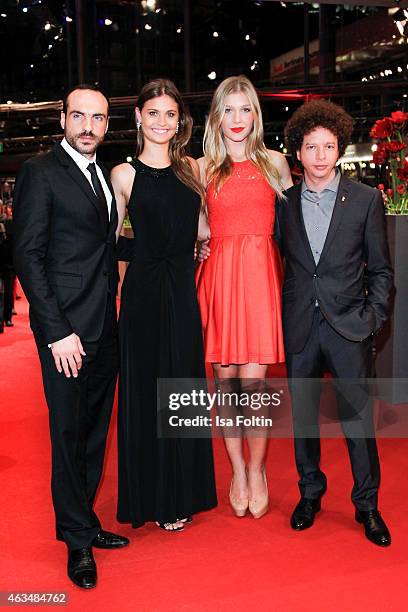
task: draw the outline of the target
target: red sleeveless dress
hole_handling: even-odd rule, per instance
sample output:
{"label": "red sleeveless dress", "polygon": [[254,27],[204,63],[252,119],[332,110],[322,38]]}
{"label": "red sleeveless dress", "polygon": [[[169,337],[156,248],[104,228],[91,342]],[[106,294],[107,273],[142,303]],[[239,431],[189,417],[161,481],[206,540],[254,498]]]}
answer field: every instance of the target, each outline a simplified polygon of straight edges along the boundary
{"label": "red sleeveless dress", "polygon": [[216,195],[212,184],[208,185],[207,196],[208,217],[211,230],[210,255],[197,269],[196,278],[198,297],[203,327],[206,361],[223,365],[252,363],[271,364],[285,361],[284,354],[281,312],[281,291],[283,275],[282,264],[278,248],[272,236],[275,216],[275,192],[251,161],[234,162],[232,173]]}

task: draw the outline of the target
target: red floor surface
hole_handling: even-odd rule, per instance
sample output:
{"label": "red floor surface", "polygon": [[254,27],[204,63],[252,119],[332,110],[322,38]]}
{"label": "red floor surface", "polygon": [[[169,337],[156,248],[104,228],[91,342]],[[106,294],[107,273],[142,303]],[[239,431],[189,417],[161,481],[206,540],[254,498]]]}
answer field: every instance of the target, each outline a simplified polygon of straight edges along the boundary
{"label": "red floor surface", "polygon": [[46,405],[43,397],[39,364],[28,324],[26,303],[22,299],[17,304],[18,316],[14,317],[15,327],[0,335],[0,477],[1,499],[0,544],[0,591],[67,591],[71,610],[203,611],[236,611],[258,609],[278,611],[396,610],[408,610],[408,542],[406,518],[408,514],[408,440],[383,440],[379,442],[382,465],[381,509],[392,531],[393,543],[389,549],[378,548],[365,539],[361,527],[354,522],[350,499],[351,479],[344,441],[323,440],[323,465],[328,476],[329,488],[315,526],[302,534],[291,531],[288,520],[298,496],[291,440],[271,440],[267,465],[271,503],[270,513],[258,521],[248,517],[241,519],[234,518],[228,506],[229,468],[221,441],[215,441],[215,453],[219,507],[213,511],[196,516],[193,523],[181,533],[165,533],[150,524],[136,531],[115,521],[116,487],[116,418],[112,420],[103,482],[97,500],[96,509],[106,529],[120,532],[133,540],[127,549],[115,551],[95,550],[99,576],[98,588],[87,593],[77,589],[66,578],[66,547],[54,539],[53,513],[49,488],[50,454]]}

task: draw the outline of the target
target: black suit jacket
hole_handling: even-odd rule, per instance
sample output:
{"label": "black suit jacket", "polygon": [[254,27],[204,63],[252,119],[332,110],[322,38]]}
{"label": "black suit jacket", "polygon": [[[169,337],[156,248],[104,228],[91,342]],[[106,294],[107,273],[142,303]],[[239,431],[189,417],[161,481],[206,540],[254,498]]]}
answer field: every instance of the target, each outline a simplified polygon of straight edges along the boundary
{"label": "black suit jacket", "polygon": [[[58,143],[49,153],[25,161],[17,177],[13,203],[14,227],[14,262],[20,280],[30,304],[30,321],[37,343],[42,344],[52,343],[74,332],[78,334],[82,341],[96,341],[101,337],[108,294],[116,295],[118,277],[116,259],[115,232],[118,220],[116,204],[113,196],[110,220],[108,225],[91,185],[70,156]],[[113,190],[106,170],[101,167],[112,195]]]}
{"label": "black suit jacket", "polygon": [[387,317],[389,296],[393,283],[393,274],[390,262],[386,236],[384,207],[380,191],[342,176],[329,229],[319,262],[316,267],[305,228],[301,206],[301,183],[286,191],[287,200],[278,202],[275,227],[275,236],[286,263],[283,290],[283,324],[286,352],[297,353],[304,349],[311,327],[316,299],[324,316],[336,331],[348,340],[360,341],[379,330]]}

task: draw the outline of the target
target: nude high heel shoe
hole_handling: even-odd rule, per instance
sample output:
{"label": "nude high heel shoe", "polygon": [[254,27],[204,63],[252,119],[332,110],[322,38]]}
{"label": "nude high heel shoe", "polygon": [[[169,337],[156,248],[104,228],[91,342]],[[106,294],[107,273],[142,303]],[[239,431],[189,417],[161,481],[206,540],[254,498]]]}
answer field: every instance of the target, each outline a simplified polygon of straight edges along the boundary
{"label": "nude high heel shoe", "polygon": [[239,500],[235,499],[232,495],[232,489],[233,481],[231,481],[230,489],[229,494],[229,501],[232,509],[234,513],[237,517],[244,517],[248,509],[249,503],[249,499],[243,500]]}
{"label": "nude high heel shoe", "polygon": [[257,519],[261,518],[265,514],[266,514],[269,508],[269,502],[268,487],[266,473],[265,468],[263,471],[263,476],[265,487],[265,491],[266,491],[264,495],[258,497],[258,499],[249,499],[249,510],[253,517],[253,518]]}

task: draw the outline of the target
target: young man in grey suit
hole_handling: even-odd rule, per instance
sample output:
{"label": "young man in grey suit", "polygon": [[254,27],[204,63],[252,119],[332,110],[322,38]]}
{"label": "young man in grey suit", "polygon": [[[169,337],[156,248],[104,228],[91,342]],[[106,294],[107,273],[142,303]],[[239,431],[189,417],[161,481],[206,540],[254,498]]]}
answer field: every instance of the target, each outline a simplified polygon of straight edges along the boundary
{"label": "young man in grey suit", "polygon": [[387,318],[389,296],[393,281],[385,230],[384,205],[379,191],[341,175],[336,165],[343,153],[352,133],[352,119],[342,108],[327,101],[317,100],[303,105],[293,115],[286,126],[285,133],[290,150],[303,167],[304,175],[303,181],[286,192],[287,199],[278,203],[275,234],[285,261],[285,276],[283,288],[283,323],[286,359],[291,391],[295,438],[295,453],[301,498],[291,517],[291,528],[301,531],[312,526],[326,488],[326,477],[320,467],[320,439],[319,426],[320,378],[327,369],[339,382],[337,388],[344,391],[338,402],[339,417],[348,447],[354,481],[352,493],[356,520],[364,525],[366,537],[379,546],[388,546],[391,542],[391,536],[377,508],[380,469],[372,418],[372,406],[367,394],[359,392],[353,380],[373,377],[372,339]]}
{"label": "young man in grey suit", "polygon": [[109,102],[105,95],[93,85],[81,85],[70,91],[65,99],[61,117],[64,139],[49,152],[25,162],[17,178],[14,202],[14,240],[16,269],[30,306],[30,320],[41,362],[44,388],[48,406],[52,449],[52,491],[56,522],[57,539],[65,541],[68,548],[68,575],[75,584],[83,588],[96,586],[97,576],[92,548],[118,548],[129,544],[128,539],[103,530],[93,507],[95,497],[102,473],[104,454],[114,395],[118,364],[116,306],[117,274],[115,233],[118,219],[113,191],[107,172],[96,159],[96,149],[103,140],[108,127]]}

